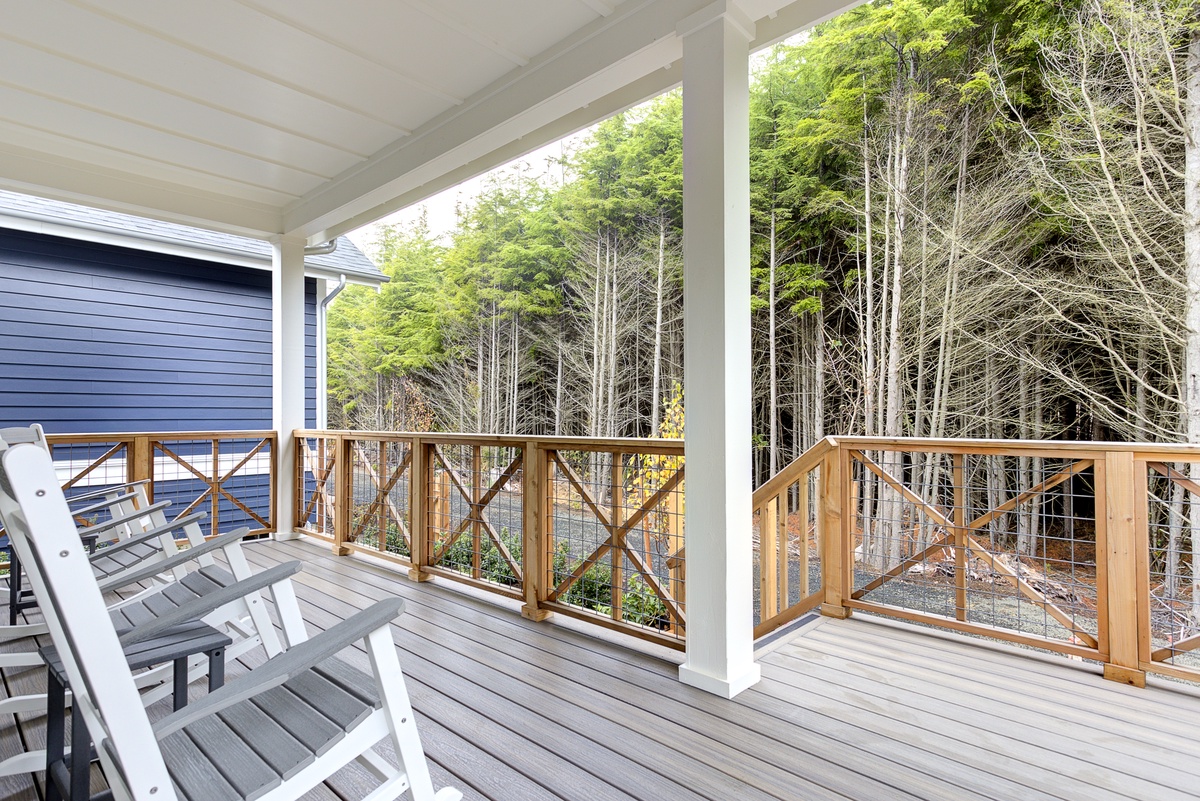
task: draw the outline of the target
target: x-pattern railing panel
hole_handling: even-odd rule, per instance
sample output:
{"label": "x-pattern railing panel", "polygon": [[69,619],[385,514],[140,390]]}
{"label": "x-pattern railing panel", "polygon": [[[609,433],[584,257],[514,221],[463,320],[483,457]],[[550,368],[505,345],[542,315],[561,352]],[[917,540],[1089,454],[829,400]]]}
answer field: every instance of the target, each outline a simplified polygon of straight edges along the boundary
{"label": "x-pattern railing panel", "polygon": [[[860,468],[857,499],[862,553],[854,561],[879,573],[868,580],[856,577],[851,599],[862,600],[894,581],[898,585],[882,603],[928,609],[929,602],[937,603],[939,581],[943,576],[953,588],[953,599],[945,601],[947,612],[965,623],[978,614],[987,614],[990,624],[1023,629],[1032,626],[1030,613],[1022,611],[1022,604],[1032,604],[1046,619],[1055,621],[1063,630],[1042,623],[1046,636],[1065,637],[1069,642],[1090,649],[1101,650],[1095,591],[1095,567],[1073,557],[1048,556],[1045,550],[1066,537],[1050,533],[1048,528],[1064,521],[1045,521],[1053,504],[1067,503],[1051,493],[1094,468],[1094,459],[1067,460],[1055,468],[1045,459],[1035,477],[1032,468],[1022,468],[1026,484],[1001,503],[989,504],[989,493],[970,483],[969,471],[984,475],[988,466],[959,454],[946,454],[929,470],[919,457],[884,451],[880,459],[871,459],[864,450],[850,449],[849,456]],[[1035,514],[1039,531],[1026,533],[1029,546],[1012,548],[1005,537],[998,538],[990,530],[1009,515]],[[941,474],[943,479],[917,492],[909,486],[913,476],[927,478]],[[1061,515],[1069,526],[1082,522],[1075,515],[1067,519]],[[1006,585],[1015,596],[1001,591]],[[940,502],[926,499],[932,493]]]}
{"label": "x-pattern railing panel", "polygon": [[482,445],[462,445],[430,444],[429,449],[433,482],[428,499],[433,525],[434,539],[429,564],[466,574],[475,580],[513,586],[521,585],[525,578],[520,555],[513,552],[519,546],[523,523],[521,509],[508,496],[515,486],[515,478],[524,465],[524,451],[519,448],[486,447]]}
{"label": "x-pattern railing panel", "polygon": [[577,454],[580,462],[595,478],[588,482],[560,451],[549,451],[550,460],[564,490],[561,504],[555,491],[556,518],[550,548],[552,586],[545,600],[585,608],[618,622],[654,627],[682,637],[686,629],[686,615],[683,602],[682,493],[684,470],[682,457],[630,457],[620,452]]}
{"label": "x-pattern railing panel", "polygon": [[359,438],[348,440],[350,460],[350,492],[352,499],[349,530],[344,541],[358,543],[407,558],[411,553],[411,532],[408,517],[408,493],[412,460],[411,441],[404,439]]}

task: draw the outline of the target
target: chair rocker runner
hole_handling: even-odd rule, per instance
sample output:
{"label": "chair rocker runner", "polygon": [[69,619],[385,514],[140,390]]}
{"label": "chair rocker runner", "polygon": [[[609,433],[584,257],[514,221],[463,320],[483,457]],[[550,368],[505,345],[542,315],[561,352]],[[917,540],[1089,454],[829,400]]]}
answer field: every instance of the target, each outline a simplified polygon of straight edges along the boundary
{"label": "chair rocker runner", "polygon": [[[20,444],[0,454],[0,494],[14,500],[20,509],[8,516],[15,548],[30,564],[29,574],[76,697],[75,709],[88,726],[115,799],[119,801],[219,801],[296,799],[351,761],[357,761],[381,782],[363,801],[394,799],[411,789],[413,801],[457,801],[462,795],[451,787],[434,792],[389,626],[404,607],[400,598],[383,601],[289,650],[187,707],[151,725],[124,660],[118,635],[102,604],[101,595],[45,450]],[[371,664],[371,675],[359,672],[335,654],[364,640]],[[401,768],[393,767],[372,749],[390,736]]]}

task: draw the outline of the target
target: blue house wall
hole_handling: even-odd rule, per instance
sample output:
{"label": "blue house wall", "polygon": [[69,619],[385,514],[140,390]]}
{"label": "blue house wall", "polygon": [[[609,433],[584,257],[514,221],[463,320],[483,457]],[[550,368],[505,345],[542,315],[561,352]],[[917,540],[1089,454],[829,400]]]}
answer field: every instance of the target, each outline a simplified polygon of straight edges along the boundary
{"label": "blue house wall", "polygon": [[[113,433],[117,432],[264,429],[271,428],[271,275],[268,271],[0,228],[0,427],[41,422],[49,433]],[[306,425],[316,426],[316,286],[312,278],[306,280]]]}

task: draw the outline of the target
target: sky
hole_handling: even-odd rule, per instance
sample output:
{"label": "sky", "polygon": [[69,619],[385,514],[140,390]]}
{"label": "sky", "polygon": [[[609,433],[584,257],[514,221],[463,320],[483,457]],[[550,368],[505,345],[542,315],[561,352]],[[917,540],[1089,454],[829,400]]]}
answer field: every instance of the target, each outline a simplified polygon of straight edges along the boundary
{"label": "sky", "polygon": [[590,128],[562,140],[549,144],[494,170],[443,191],[424,201],[388,215],[380,220],[349,233],[349,237],[359,248],[370,255],[380,226],[414,222],[425,211],[430,232],[448,243],[449,233],[457,226],[456,206],[470,202],[480,194],[483,183],[488,175],[507,170],[518,164],[528,164],[543,185],[557,185],[561,183],[562,173],[556,163],[591,133]]}

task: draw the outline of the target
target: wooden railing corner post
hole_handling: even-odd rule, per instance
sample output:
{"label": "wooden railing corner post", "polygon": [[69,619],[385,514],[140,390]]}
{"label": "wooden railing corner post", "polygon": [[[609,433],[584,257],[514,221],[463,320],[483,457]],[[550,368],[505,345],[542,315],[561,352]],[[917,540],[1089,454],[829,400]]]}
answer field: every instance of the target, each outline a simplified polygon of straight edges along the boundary
{"label": "wooden railing corner post", "polygon": [[1103,471],[1103,484],[1097,476],[1097,495],[1103,492],[1104,516],[1103,542],[1104,570],[1104,590],[1106,607],[1107,634],[1108,656],[1104,666],[1104,678],[1139,687],[1145,687],[1146,675],[1141,666],[1139,608],[1143,605],[1138,599],[1138,523],[1138,492],[1145,494],[1145,467],[1140,477],[1133,453],[1126,451],[1108,451],[1102,464],[1096,463]]}
{"label": "wooden railing corner post", "polygon": [[422,569],[429,563],[430,544],[427,505],[432,466],[428,457],[426,443],[419,437],[414,437],[411,444],[410,478],[409,482],[410,496],[409,506],[410,512],[410,558],[412,563],[408,575],[409,579],[416,582],[423,582],[432,579],[432,575]]}
{"label": "wooden railing corner post", "polygon": [[818,514],[824,597],[820,610],[821,615],[838,618],[848,618],[852,611],[844,605],[845,563],[848,552],[849,524],[853,510],[844,508],[848,493],[844,484],[850,478],[848,469],[844,464],[844,449],[836,445],[821,461],[819,481],[820,504]]}
{"label": "wooden railing corner post", "polygon": [[127,445],[127,478],[129,482],[147,481],[151,482],[147,489],[147,496],[152,502],[153,498],[152,480],[153,478],[154,450],[152,441],[150,436],[136,436]]}
{"label": "wooden railing corner post", "polygon": [[351,439],[339,433],[336,440],[335,470],[336,470],[334,501],[334,527],[332,552],[337,556],[347,556],[353,551],[345,544],[349,534],[353,496],[351,460]]}
{"label": "wooden railing corner post", "polygon": [[546,477],[547,453],[537,447],[537,442],[529,441],[524,444],[522,463],[522,503],[523,515],[522,538],[522,562],[524,603],[521,609],[522,617],[539,622],[551,616],[552,612],[541,607],[547,593],[545,564],[547,553],[543,524],[546,505],[545,498],[548,488]]}

